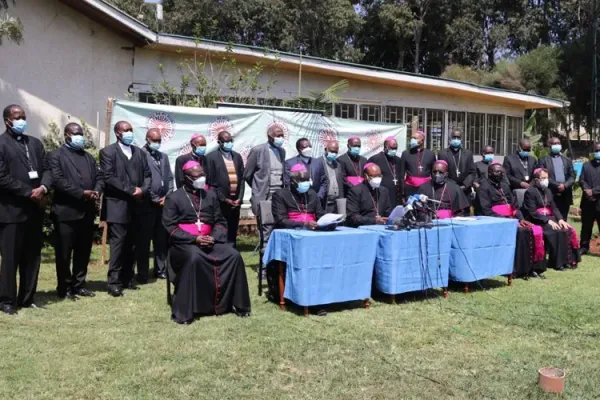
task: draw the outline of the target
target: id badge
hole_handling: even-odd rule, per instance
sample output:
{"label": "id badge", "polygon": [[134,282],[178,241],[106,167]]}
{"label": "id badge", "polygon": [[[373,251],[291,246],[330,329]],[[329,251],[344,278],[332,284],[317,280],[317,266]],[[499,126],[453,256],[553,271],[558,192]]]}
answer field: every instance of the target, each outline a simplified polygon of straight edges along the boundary
{"label": "id badge", "polygon": [[529,176],[527,176],[529,175],[525,176],[525,181],[529,181]]}
{"label": "id badge", "polygon": [[30,171],[29,173],[29,177],[31,180],[38,179],[39,177],[37,171]]}

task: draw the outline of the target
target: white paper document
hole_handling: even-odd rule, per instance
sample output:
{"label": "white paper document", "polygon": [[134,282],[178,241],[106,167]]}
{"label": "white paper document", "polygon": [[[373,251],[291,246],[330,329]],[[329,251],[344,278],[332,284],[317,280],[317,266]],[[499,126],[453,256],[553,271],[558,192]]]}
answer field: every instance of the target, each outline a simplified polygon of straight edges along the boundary
{"label": "white paper document", "polygon": [[327,226],[334,224],[339,224],[345,221],[345,215],[343,214],[333,214],[329,213],[331,214],[326,214],[321,217],[317,222],[318,226],[322,227]]}
{"label": "white paper document", "polygon": [[393,221],[394,219],[401,218],[405,215],[405,211],[403,206],[399,205],[401,206],[396,206],[390,214],[388,219],[389,221]]}

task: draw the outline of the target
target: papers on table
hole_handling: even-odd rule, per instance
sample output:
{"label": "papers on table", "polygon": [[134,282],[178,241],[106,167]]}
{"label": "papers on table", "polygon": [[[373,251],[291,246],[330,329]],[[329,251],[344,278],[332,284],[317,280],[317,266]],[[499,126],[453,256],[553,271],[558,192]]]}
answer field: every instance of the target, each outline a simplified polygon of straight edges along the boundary
{"label": "papers on table", "polygon": [[324,214],[317,222],[318,226],[320,227],[324,227],[329,226],[335,224],[339,224],[343,222],[344,222],[346,216],[343,214]]}
{"label": "papers on table", "polygon": [[475,221],[478,219],[475,217],[454,217],[453,220],[460,221]]}
{"label": "papers on table", "polygon": [[391,223],[394,219],[401,218],[405,215],[405,211],[403,206],[399,205],[401,206],[396,206],[390,214],[388,220]]}

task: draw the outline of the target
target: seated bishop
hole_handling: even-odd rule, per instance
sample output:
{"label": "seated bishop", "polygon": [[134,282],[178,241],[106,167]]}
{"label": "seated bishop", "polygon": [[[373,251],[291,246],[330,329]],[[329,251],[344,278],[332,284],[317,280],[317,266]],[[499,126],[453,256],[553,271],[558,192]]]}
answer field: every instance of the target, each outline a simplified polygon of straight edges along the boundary
{"label": "seated bishop", "polygon": [[373,163],[367,163],[364,167],[362,182],[350,189],[347,198],[347,221],[350,226],[357,227],[364,225],[386,224],[389,216],[392,210],[389,193],[386,188],[382,186],[383,175],[379,166]]}
{"label": "seated bishop", "polygon": [[249,317],[251,306],[244,262],[239,252],[227,243],[227,224],[221,213],[218,198],[212,190],[206,190],[204,170],[197,161],[188,161],[183,166],[184,185],[168,196],[165,202],[163,213],[163,223],[169,234],[170,256],[170,266],[174,274],[174,283],[175,289],[172,304],[172,317],[175,322],[182,324],[190,324],[196,316],[225,314],[232,311],[241,317]]}
{"label": "seated bishop", "polygon": [[312,183],[310,180],[310,173],[304,163],[299,163],[292,166],[289,173],[290,181],[290,186],[275,191],[272,197],[272,213],[274,218],[275,228],[284,229],[304,228],[313,230],[317,229],[317,220],[324,215],[324,212],[317,194],[312,188]]}
{"label": "seated bishop", "polygon": [[426,196],[430,199],[434,200],[436,215],[437,219],[445,219],[460,216],[469,215],[470,211],[470,205],[469,201],[464,193],[456,183],[448,178],[448,163],[443,160],[438,160],[433,164],[431,180],[422,184],[418,190],[418,194]]}

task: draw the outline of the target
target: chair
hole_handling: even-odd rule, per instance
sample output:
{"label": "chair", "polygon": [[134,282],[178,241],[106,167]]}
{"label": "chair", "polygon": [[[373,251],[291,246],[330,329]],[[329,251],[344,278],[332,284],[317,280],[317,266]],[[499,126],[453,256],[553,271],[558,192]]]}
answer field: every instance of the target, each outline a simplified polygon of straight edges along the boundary
{"label": "chair", "polygon": [[517,189],[513,190],[513,195],[516,197],[517,201],[518,208],[521,209],[523,205],[524,199],[524,195],[526,191],[526,189]]}
{"label": "chair", "polygon": [[175,274],[172,268],[170,258],[170,250],[168,250],[165,262],[166,285],[167,287],[167,304],[172,307],[172,299],[171,284],[174,283],[175,278]]}
{"label": "chair", "polygon": [[271,201],[260,201],[257,218],[257,222],[260,240],[259,245],[259,257],[258,280],[258,290],[259,296],[262,296],[262,288],[263,272],[265,268],[263,261],[263,256],[269,237],[274,225],[274,219],[271,206]]}
{"label": "chair", "polygon": [[336,200],[337,214],[346,214],[346,205],[347,203],[346,198],[341,198]]}

